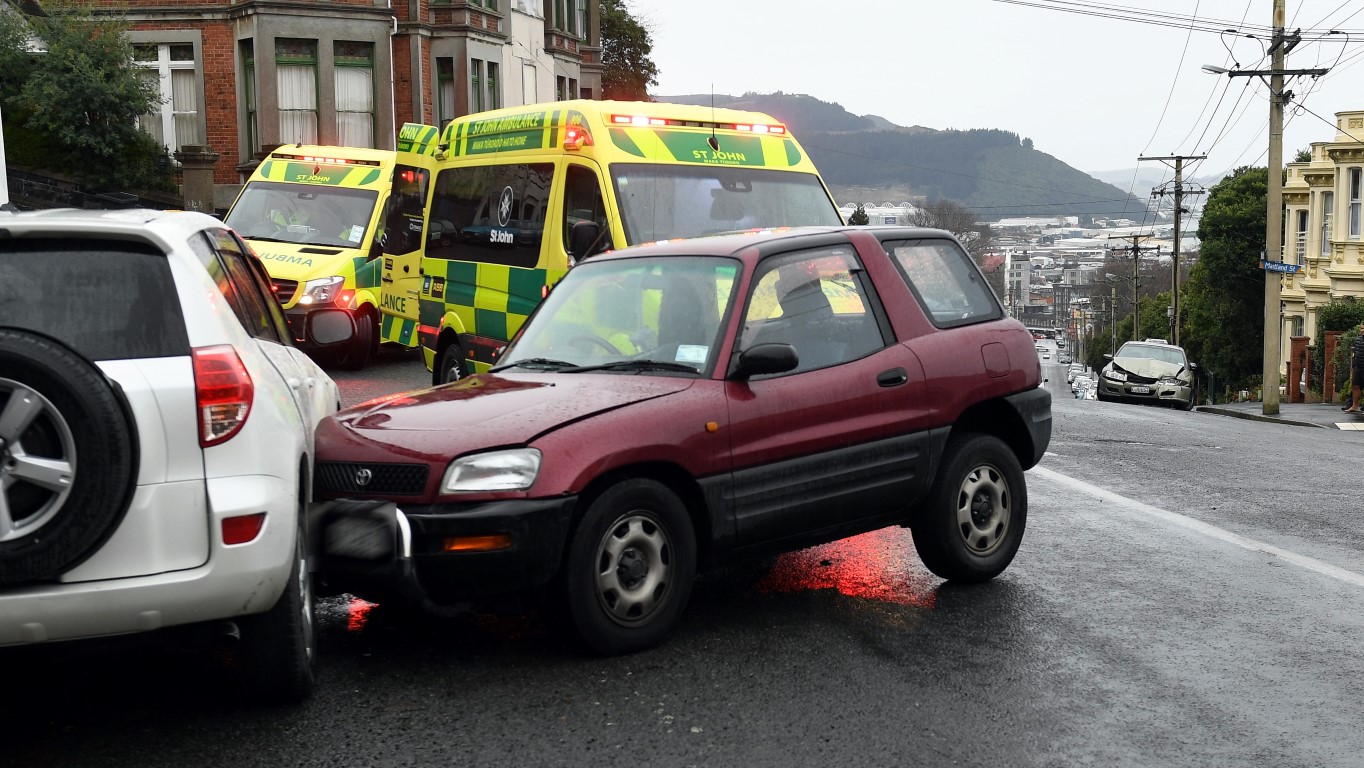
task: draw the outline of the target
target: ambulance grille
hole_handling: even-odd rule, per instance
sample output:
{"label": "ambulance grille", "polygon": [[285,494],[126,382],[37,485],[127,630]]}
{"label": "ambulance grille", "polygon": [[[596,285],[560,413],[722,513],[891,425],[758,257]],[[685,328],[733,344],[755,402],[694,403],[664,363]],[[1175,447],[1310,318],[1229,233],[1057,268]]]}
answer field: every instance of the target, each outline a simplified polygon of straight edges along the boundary
{"label": "ambulance grille", "polygon": [[[370,495],[420,495],[424,490],[428,476],[429,466],[421,464],[403,464],[320,462],[316,465],[316,490],[329,494],[348,493],[358,493]],[[362,476],[366,482],[361,483]]]}
{"label": "ambulance grille", "polygon": [[287,304],[294,296],[298,288],[298,281],[278,278],[275,278],[271,281],[273,290],[279,301],[283,304]]}

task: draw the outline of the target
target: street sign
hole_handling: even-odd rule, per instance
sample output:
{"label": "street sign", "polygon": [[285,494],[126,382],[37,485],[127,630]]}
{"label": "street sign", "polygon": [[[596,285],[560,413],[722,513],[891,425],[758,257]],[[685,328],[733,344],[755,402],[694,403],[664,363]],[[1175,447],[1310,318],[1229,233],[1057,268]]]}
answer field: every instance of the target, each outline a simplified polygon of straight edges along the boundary
{"label": "street sign", "polygon": [[1260,263],[1262,269],[1273,272],[1293,274],[1300,270],[1301,265],[1275,261],[1267,261],[1262,259]]}

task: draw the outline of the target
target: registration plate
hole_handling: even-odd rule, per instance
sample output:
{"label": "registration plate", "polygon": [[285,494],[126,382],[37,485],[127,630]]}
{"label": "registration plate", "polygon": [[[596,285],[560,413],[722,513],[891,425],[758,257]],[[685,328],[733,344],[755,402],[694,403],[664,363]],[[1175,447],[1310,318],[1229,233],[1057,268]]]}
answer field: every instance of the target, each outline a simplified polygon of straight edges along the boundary
{"label": "registration plate", "polygon": [[369,560],[378,560],[391,556],[392,550],[393,534],[388,526],[377,521],[341,518],[333,521],[327,526],[323,545],[324,553],[329,555]]}
{"label": "registration plate", "polygon": [[1131,386],[1131,392],[1135,394],[1149,394],[1151,390],[1149,386]]}

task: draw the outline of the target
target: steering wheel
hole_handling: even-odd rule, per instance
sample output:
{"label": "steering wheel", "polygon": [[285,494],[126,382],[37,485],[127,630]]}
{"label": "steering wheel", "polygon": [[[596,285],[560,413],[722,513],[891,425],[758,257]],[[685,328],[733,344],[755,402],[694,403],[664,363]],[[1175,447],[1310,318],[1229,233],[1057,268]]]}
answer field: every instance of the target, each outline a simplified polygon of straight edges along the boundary
{"label": "steering wheel", "polygon": [[594,334],[584,333],[568,338],[566,342],[569,346],[580,347],[577,342],[585,342],[602,349],[613,355],[619,355],[623,354],[617,347],[607,340]]}

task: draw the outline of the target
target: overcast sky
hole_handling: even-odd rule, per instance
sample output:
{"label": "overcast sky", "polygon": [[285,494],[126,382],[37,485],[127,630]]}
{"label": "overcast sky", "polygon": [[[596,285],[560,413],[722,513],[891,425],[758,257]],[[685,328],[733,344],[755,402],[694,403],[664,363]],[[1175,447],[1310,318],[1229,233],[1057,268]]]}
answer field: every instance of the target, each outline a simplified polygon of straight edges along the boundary
{"label": "overcast sky", "polygon": [[[848,4],[823,0],[629,0],[633,12],[653,31],[653,59],[660,71],[655,94],[774,92],[802,93],[840,104],[854,114],[878,114],[898,124],[944,129],[1001,128],[1032,139],[1037,148],[1085,172],[1136,168],[1138,155],[1209,154],[1196,176],[1220,173],[1239,165],[1267,163],[1269,90],[1259,79],[1202,73],[1201,65],[1269,69],[1262,42],[1272,21],[1273,0],[1019,0],[1036,7],[992,0],[886,0]],[[1284,135],[1285,161],[1311,142],[1334,140],[1334,112],[1364,109],[1364,0],[1287,0],[1286,27],[1320,31],[1349,30],[1324,42],[1303,42],[1287,57],[1287,68],[1330,67],[1344,53],[1334,71],[1317,81],[1300,77],[1288,85],[1318,117],[1288,110]],[[1172,27],[1054,10],[1105,5],[1126,17],[1141,13],[1168,13]],[[1190,17],[1213,29],[1249,25],[1262,39],[1189,30]]]}

